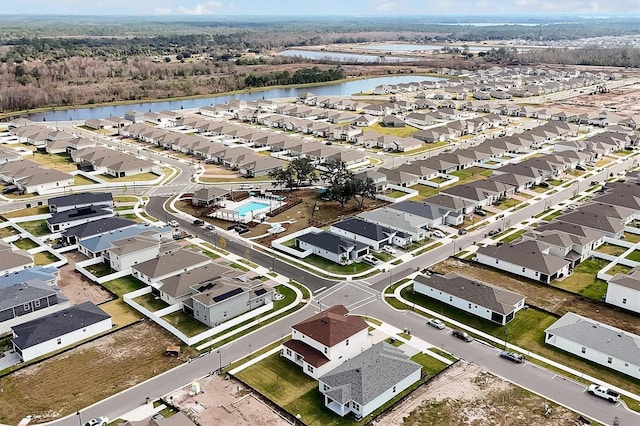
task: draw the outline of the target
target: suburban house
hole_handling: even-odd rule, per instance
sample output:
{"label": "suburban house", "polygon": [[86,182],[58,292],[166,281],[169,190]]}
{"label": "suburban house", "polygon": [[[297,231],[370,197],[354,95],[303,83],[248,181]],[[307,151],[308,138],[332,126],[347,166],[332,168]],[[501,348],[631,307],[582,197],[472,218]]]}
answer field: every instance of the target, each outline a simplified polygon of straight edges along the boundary
{"label": "suburban house", "polygon": [[[227,278],[242,281],[246,281],[246,277],[247,273],[231,267],[227,264],[217,260],[211,263],[165,278],[159,281],[160,298],[167,303],[171,305],[185,301],[194,293],[194,287],[199,287],[218,280],[222,278]],[[183,305],[183,310],[193,316],[193,310],[190,304],[188,305]]]}
{"label": "suburban house", "polygon": [[358,419],[364,418],[421,379],[421,365],[413,361],[401,350],[383,341],[360,353],[329,372],[319,377],[319,390],[323,394],[325,406],[339,415],[344,416],[351,412]]}
{"label": "suburban house", "polygon": [[101,219],[112,217],[115,215],[113,209],[86,207],[82,208],[53,213],[50,218],[46,219],[47,226],[51,232],[59,232],[83,224]]}
{"label": "suburban house", "polygon": [[475,260],[484,265],[548,284],[556,279],[569,275],[571,262],[555,255],[549,254],[550,247],[544,243],[534,240],[525,240],[514,243],[481,247],[477,250]]}
{"label": "suburban house", "polygon": [[55,197],[48,199],[47,203],[50,212],[55,213],[64,211],[91,207],[98,208],[112,209],[114,207],[114,203],[112,194],[108,192],[100,193],[83,192],[64,196]]}
{"label": "suburban house", "polygon": [[333,233],[347,238],[351,240],[367,244],[372,250],[381,250],[383,246],[392,244],[395,235],[397,231],[357,218],[352,217],[330,225],[329,231]]}
{"label": "suburban house", "polygon": [[192,205],[202,207],[210,206],[214,206],[218,205],[227,199],[230,193],[230,191],[226,189],[214,186],[205,187],[195,190],[192,196]]}
{"label": "suburban house", "polygon": [[26,250],[18,249],[14,250],[15,247],[13,245],[0,240],[0,275],[10,274],[22,270],[32,267],[34,264],[33,257]]}
{"label": "suburban house", "polygon": [[296,248],[302,251],[308,251],[308,254],[314,254],[340,264],[345,264],[355,260],[369,253],[369,248],[368,244],[348,239],[327,231],[311,232],[301,235],[296,238]]}
{"label": "suburban house", "polygon": [[639,313],[640,313],[640,267],[637,266],[626,273],[619,273],[608,280],[606,297],[605,302]]}
{"label": "suburban house", "polygon": [[556,347],[579,357],[615,370],[640,380],[640,336],[623,331],[619,329],[570,312],[568,312],[545,330],[545,343]]}
{"label": "suburban house", "polygon": [[166,243],[161,242],[159,237],[155,232],[151,231],[112,241],[110,247],[103,253],[103,257],[106,263],[115,271],[130,271],[133,266],[137,264],[154,258],[154,257],[167,255],[181,247],[170,240]]}
{"label": "suburban house", "polygon": [[118,229],[99,235],[81,240],[78,244],[78,251],[90,258],[94,258],[99,256],[103,256],[108,260],[107,250],[112,247],[112,243],[121,240],[139,235],[152,236],[157,239],[166,238],[170,238],[172,230],[170,227],[155,227],[148,224],[136,224],[136,226]]}
{"label": "suburban house", "polygon": [[371,340],[368,334],[368,326],[362,317],[349,315],[348,310],[342,305],[335,305],[293,326],[291,339],[284,343],[280,355],[301,366],[304,373],[316,379],[332,370],[354,356],[371,347]]}
{"label": "suburban house", "polygon": [[475,315],[501,325],[505,325],[512,320],[517,312],[525,306],[525,296],[517,293],[482,282],[473,280],[451,272],[444,275],[437,274],[423,275],[417,275],[413,282],[413,291]]}
{"label": "suburban house", "polygon": [[85,302],[78,305],[12,327],[13,336],[12,341],[13,347],[17,355],[25,362],[39,357],[110,330],[112,326],[111,316],[103,311],[91,302]]}
{"label": "suburban house", "polygon": [[52,286],[45,282],[39,279],[30,279],[32,280],[17,283],[13,282],[5,283],[0,282],[0,334],[4,334],[9,332],[11,327],[16,325],[69,307],[69,301],[62,294],[57,286]]}
{"label": "suburban house", "polygon": [[89,238],[101,235],[120,229],[123,229],[139,225],[138,223],[132,220],[118,217],[109,217],[104,219],[96,220],[72,227],[67,229],[62,232],[62,237],[66,245],[72,245]]}
{"label": "suburban house", "polygon": [[160,287],[159,281],[163,279],[207,264],[211,262],[211,258],[203,254],[193,251],[185,249],[180,249],[165,255],[156,257],[132,266],[132,275],[146,284],[150,285],[156,289]]}
{"label": "suburban house", "polygon": [[395,230],[396,234],[392,240],[392,245],[403,247],[409,244],[413,241],[419,241],[427,237],[429,233],[428,230],[432,221],[423,217],[410,214],[386,207],[366,212],[360,213],[358,217],[368,222]]}

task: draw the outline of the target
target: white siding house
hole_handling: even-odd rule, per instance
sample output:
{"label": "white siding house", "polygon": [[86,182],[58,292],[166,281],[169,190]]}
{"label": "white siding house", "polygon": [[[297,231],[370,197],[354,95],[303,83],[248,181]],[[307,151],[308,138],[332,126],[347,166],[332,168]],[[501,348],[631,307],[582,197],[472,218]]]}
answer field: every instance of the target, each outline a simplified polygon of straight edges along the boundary
{"label": "white siding house", "polygon": [[617,274],[608,281],[606,297],[606,302],[632,311],[640,313],[640,268],[637,267],[625,274]]}
{"label": "white siding house", "polygon": [[573,313],[568,312],[545,330],[545,343],[554,346],[579,357],[623,373],[640,380],[640,336],[632,334],[610,326]]}

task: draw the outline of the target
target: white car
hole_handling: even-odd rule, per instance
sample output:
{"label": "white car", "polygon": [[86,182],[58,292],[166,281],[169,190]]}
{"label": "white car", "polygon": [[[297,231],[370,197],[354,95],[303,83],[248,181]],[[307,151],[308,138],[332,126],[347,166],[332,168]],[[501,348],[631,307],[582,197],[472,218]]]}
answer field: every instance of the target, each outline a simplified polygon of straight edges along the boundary
{"label": "white car", "polygon": [[85,426],[105,426],[109,423],[109,419],[105,416],[100,416],[102,417],[97,417],[90,420],[83,425]]}
{"label": "white car", "polygon": [[365,262],[371,265],[375,265],[379,263],[379,259],[369,254],[366,255],[362,257],[362,259]]}
{"label": "white car", "polygon": [[172,220],[167,223],[167,224],[172,227],[178,227],[179,225],[179,224],[176,220]]}
{"label": "white car", "polygon": [[392,255],[396,253],[396,251],[393,247],[389,245],[386,245],[381,249],[385,252]]}
{"label": "white car", "polygon": [[444,329],[445,327],[444,323],[438,319],[432,318],[431,317],[426,323],[440,330]]}
{"label": "white car", "polygon": [[431,235],[437,238],[445,238],[446,236],[442,231],[438,230],[434,230]]}

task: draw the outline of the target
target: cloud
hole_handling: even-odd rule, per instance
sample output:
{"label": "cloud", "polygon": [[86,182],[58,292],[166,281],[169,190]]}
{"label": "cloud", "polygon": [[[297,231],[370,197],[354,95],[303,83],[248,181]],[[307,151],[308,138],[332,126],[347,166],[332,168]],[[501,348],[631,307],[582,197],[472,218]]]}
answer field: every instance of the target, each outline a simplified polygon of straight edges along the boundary
{"label": "cloud", "polygon": [[219,1],[210,0],[205,2],[195,4],[192,8],[181,6],[174,9],[158,7],[154,9],[155,13],[164,15],[171,14],[194,15],[213,15],[219,12],[224,9],[224,4]]}
{"label": "cloud", "polygon": [[401,5],[399,1],[381,0],[369,0],[369,7],[378,12],[391,12],[400,10]]}

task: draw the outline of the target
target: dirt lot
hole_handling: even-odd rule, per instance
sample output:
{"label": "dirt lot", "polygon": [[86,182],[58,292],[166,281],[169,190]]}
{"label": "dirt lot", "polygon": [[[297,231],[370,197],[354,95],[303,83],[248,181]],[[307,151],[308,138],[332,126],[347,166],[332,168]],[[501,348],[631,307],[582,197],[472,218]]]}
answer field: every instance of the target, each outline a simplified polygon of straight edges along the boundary
{"label": "dirt lot", "polygon": [[96,304],[102,303],[111,300],[111,295],[99,285],[90,281],[75,270],[75,263],[80,262],[87,259],[84,255],[76,251],[72,251],[64,254],[70,263],[60,268],[59,277],[59,286],[64,296],[68,298],[73,306],[86,301],[90,301]]}
{"label": "dirt lot", "polygon": [[566,425],[574,425],[578,415],[566,408],[549,403],[552,412],[545,417],[544,399],[497,377],[475,365],[460,361],[431,382],[420,388],[401,404],[378,420],[378,424],[388,426],[408,426],[412,425],[429,426],[453,425],[494,426],[532,425],[540,424],[557,426]]}
{"label": "dirt lot", "polygon": [[172,394],[167,398],[183,412],[203,426],[233,425],[238,426],[251,426],[255,425],[268,426],[290,425],[282,418],[256,395],[242,388],[241,383],[233,379],[226,380],[222,377],[214,375],[200,381],[202,393],[195,396],[188,396],[189,388],[184,388]]}
{"label": "dirt lot", "polygon": [[545,285],[522,279],[518,279],[500,271],[490,269],[481,265],[465,263],[457,259],[450,258],[430,268],[441,273],[454,272],[467,277],[482,281],[526,295],[528,304],[543,308],[559,315],[563,315],[570,311],[619,328],[635,334],[640,334],[640,323],[636,317],[610,308],[595,301],[579,295],[573,295]]}
{"label": "dirt lot", "polygon": [[80,408],[85,407],[163,372],[180,364],[181,360],[163,355],[167,346],[177,344],[176,339],[150,321],[145,321],[113,333],[35,365],[24,368],[0,379],[0,423],[9,424],[16,424],[25,416],[29,414],[35,415],[32,423],[39,423],[56,419],[69,414]]}
{"label": "dirt lot", "polygon": [[553,102],[553,107],[557,107],[567,112],[577,113],[592,112],[600,112],[603,108],[611,110],[617,114],[624,117],[629,117],[640,114],[640,85],[636,84],[631,86],[618,89],[613,89],[608,93],[602,93],[594,95],[585,94],[562,101]]}

